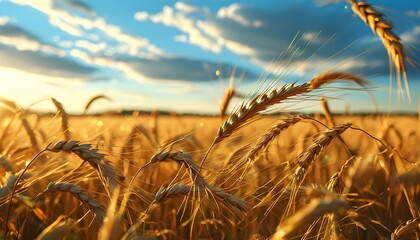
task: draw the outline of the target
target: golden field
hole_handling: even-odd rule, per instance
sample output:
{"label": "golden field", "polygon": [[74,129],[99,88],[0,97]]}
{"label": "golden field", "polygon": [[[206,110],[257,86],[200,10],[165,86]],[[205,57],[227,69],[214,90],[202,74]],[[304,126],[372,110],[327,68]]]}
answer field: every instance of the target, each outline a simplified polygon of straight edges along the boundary
{"label": "golden field", "polygon": [[[15,114],[4,112],[1,121],[1,216],[3,227],[7,218],[7,238],[38,239],[216,239],[356,239],[416,239],[419,235],[419,128],[418,116],[332,116],[336,127],[331,127],[323,115],[310,116],[300,115],[265,116],[252,121],[215,146],[200,169],[200,162],[223,122],[220,117],[208,117],[149,114],[84,116],[64,116],[59,112],[54,116],[41,116],[17,110]],[[283,124],[291,119],[296,121],[284,128],[252,158],[247,155],[269,131],[272,126]],[[311,160],[305,165],[302,161],[309,153]],[[81,142],[63,141],[65,136]],[[337,126],[346,126],[339,134]],[[297,174],[304,165],[304,175]],[[67,125],[68,130],[62,131],[62,125]]]}

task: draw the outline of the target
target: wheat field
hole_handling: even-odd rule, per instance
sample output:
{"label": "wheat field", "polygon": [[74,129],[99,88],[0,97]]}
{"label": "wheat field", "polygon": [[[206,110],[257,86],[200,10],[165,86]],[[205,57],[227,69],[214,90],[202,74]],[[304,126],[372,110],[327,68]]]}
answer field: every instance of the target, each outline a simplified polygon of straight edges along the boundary
{"label": "wheat field", "polygon": [[[343,82],[363,91],[369,80],[354,73],[331,70],[311,77],[304,83],[270,84],[265,89],[241,95],[235,88],[229,88],[221,102],[219,115],[211,116],[196,116],[155,112],[134,112],[127,114],[111,112],[94,115],[69,115],[57,97],[50,100],[56,111],[52,115],[32,112],[7,99],[0,98],[0,239],[420,239],[420,119],[417,114],[396,116],[391,113],[347,114],[340,115],[329,112],[329,98],[322,98],[320,90],[328,86],[328,91],[343,91],[339,88],[334,89],[336,82]],[[410,98],[406,71],[404,47],[390,24],[382,14],[364,2],[349,0],[353,10],[378,36],[389,55],[391,66],[397,70],[398,91]],[[316,97],[324,111],[316,114],[291,113],[267,114],[271,107],[291,101],[305,101],[305,96]],[[85,106],[85,114],[95,100],[107,97],[101,94],[92,98]],[[240,99],[233,108],[228,106],[236,96]]]}
{"label": "wheat field", "polygon": [[[157,239],[314,239],[417,239],[419,232],[419,177],[418,116],[380,116],[376,115],[330,116],[334,122],[333,127],[324,115],[290,115],[264,116],[241,128],[215,146],[201,167],[200,163],[222,123],[221,117],[208,117],[149,114],[82,116],[45,115],[41,116],[15,108],[16,112],[2,115],[1,156],[2,185],[1,189],[2,225],[7,221],[7,238],[38,239]],[[77,140],[64,140],[66,136]],[[62,126],[69,126],[63,133]]]}

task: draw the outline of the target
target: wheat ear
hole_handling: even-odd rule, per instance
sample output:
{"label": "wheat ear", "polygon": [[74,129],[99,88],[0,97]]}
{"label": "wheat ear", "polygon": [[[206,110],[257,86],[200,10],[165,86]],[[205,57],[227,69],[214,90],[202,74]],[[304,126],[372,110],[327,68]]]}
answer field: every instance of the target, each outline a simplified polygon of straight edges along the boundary
{"label": "wheat ear", "polygon": [[78,141],[68,141],[66,140],[57,142],[54,146],[48,149],[48,151],[55,152],[70,152],[75,154],[85,161],[89,163],[97,172],[109,195],[114,191],[118,184],[122,184],[125,178],[117,168],[116,168],[106,159],[104,154],[98,153],[98,149],[92,148],[91,144],[82,144]]}
{"label": "wheat ear", "polygon": [[402,73],[404,80],[405,87],[408,98],[411,99],[409,89],[408,81],[406,75],[406,66],[404,60],[406,56],[403,45],[400,40],[399,36],[392,31],[394,27],[389,20],[384,18],[384,14],[377,11],[369,4],[365,2],[354,0],[346,0],[352,4],[352,8],[353,12],[357,14],[372,30],[381,40],[389,55],[397,71],[398,81],[398,86],[401,91],[402,88],[400,78],[399,79],[400,74],[398,73]]}
{"label": "wheat ear", "polygon": [[47,191],[52,192],[54,191],[69,192],[75,197],[89,208],[96,216],[99,223],[102,224],[103,221],[105,217],[105,210],[106,208],[99,202],[92,197],[82,191],[81,187],[77,185],[71,183],[63,182],[50,182],[47,187],[47,189],[43,192]]}
{"label": "wheat ear", "polygon": [[229,88],[225,93],[220,103],[220,115],[222,119],[224,118],[228,107],[231,100],[235,95],[236,94],[236,90],[232,88]]}
{"label": "wheat ear", "polygon": [[325,131],[316,139],[315,139],[313,144],[309,146],[303,154],[298,158],[297,163],[298,166],[294,174],[294,178],[298,181],[302,180],[306,174],[308,169],[312,166],[320,153],[324,148],[330,144],[332,140],[338,137],[346,130],[352,125],[347,123],[345,124],[337,125],[332,128]]}
{"label": "wheat ear", "polygon": [[69,125],[68,123],[69,119],[68,115],[65,110],[62,104],[54,98],[51,98],[51,99],[57,110],[57,114],[60,115],[61,119],[61,125],[64,138],[65,139],[67,140],[71,138],[70,134]]}
{"label": "wheat ear", "polygon": [[197,164],[193,161],[191,154],[182,152],[183,151],[170,152],[166,151],[162,151],[162,152],[156,154],[151,157],[150,163],[155,163],[170,160],[172,160],[176,162],[180,165],[184,165],[189,171],[190,175],[190,177],[195,186],[199,187],[199,191],[203,191],[207,184],[203,177],[199,172],[199,168]]}
{"label": "wheat ear", "polygon": [[96,101],[100,99],[105,99],[109,101],[111,100],[110,98],[105,95],[101,94],[99,95],[93,96],[93,97],[89,99],[84,108],[84,110],[83,114],[86,114],[92,104]]}
{"label": "wheat ear", "polygon": [[249,209],[246,203],[240,199],[234,196],[229,194],[214,186],[206,184],[206,191],[202,191],[200,188],[188,185],[181,183],[175,183],[174,185],[167,187],[161,187],[155,196],[155,202],[160,202],[167,198],[179,197],[180,196],[186,196],[192,192],[197,192],[202,194],[208,191],[209,193],[213,194],[216,198],[224,203],[227,203],[235,207],[240,210],[245,211]]}
{"label": "wheat ear", "polygon": [[334,118],[333,117],[330,111],[329,105],[328,104],[324,96],[323,98],[322,96],[321,100],[321,104],[326,120],[329,127],[333,127],[335,124]]}
{"label": "wheat ear", "polygon": [[186,185],[182,183],[176,183],[168,187],[164,187],[162,186],[155,195],[155,202],[160,202],[167,198],[171,198],[181,196],[185,196],[189,194],[192,191],[193,187],[189,185]]}
{"label": "wheat ear", "polygon": [[0,102],[1,102],[10,108],[9,110],[18,115],[25,130],[32,144],[36,151],[39,151],[39,145],[36,137],[32,128],[26,118],[26,111],[18,106],[15,102],[0,97]]}
{"label": "wheat ear", "polygon": [[280,103],[295,96],[310,92],[319,88],[324,85],[336,80],[348,80],[357,83],[361,85],[367,82],[353,74],[344,72],[326,72],[315,77],[309,81],[300,85],[296,85],[294,83],[277,88],[273,88],[256,96],[250,100],[241,104],[239,108],[234,111],[219,129],[217,134],[211,145],[204,156],[201,162],[200,166],[200,170],[213,146],[228,137],[245,123],[272,105]]}
{"label": "wheat ear", "polygon": [[245,164],[247,164],[240,178],[238,179],[242,179],[247,170],[247,167],[255,161],[263,150],[266,149],[269,144],[282,132],[291,126],[302,120],[302,117],[296,116],[284,120],[284,122],[276,124],[272,127],[258,139],[256,144],[249,150],[247,154],[238,161],[234,166],[229,169],[228,173],[231,173]]}

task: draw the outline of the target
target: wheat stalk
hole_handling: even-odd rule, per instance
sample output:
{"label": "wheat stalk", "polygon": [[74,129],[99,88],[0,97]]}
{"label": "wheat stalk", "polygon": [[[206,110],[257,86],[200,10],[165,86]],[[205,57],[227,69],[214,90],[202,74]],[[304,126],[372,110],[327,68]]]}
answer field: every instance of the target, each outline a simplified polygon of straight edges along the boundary
{"label": "wheat stalk", "polygon": [[404,83],[408,99],[411,99],[408,82],[406,75],[406,66],[404,60],[406,56],[405,53],[403,44],[402,44],[398,35],[394,33],[393,29],[394,27],[389,20],[384,18],[384,14],[377,11],[369,4],[365,2],[354,0],[346,0],[352,4],[352,8],[353,12],[357,14],[372,30],[381,40],[388,53],[397,71],[398,81],[397,81],[399,89],[402,89],[400,77],[400,73],[402,73],[404,78]]}

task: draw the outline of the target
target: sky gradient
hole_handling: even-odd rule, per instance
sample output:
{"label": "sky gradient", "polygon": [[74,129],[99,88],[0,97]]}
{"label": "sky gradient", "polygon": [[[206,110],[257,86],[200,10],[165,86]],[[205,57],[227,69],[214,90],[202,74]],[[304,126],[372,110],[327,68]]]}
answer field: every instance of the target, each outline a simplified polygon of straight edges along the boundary
{"label": "sky gradient", "polygon": [[[168,111],[206,113],[217,113],[219,101],[227,87],[230,74],[234,73],[238,91],[246,94],[258,88],[262,80],[276,78],[280,85],[294,81],[306,81],[318,73],[332,69],[357,73],[370,81],[369,87],[382,111],[417,113],[419,108],[420,79],[419,68],[408,65],[408,76],[412,101],[398,101],[395,86],[390,94],[389,63],[387,53],[379,39],[352,11],[349,4],[344,1],[325,0],[255,1],[177,1],[78,0],[0,0],[0,78],[2,82],[0,96],[15,101],[23,107],[43,111],[54,111],[54,106],[48,99],[53,97],[62,102],[66,110],[72,113],[81,113],[87,100],[98,94],[106,94],[112,101],[100,100],[92,106],[92,112],[122,109],[150,110],[157,109]],[[400,36],[410,58],[418,64],[420,44],[420,4],[418,0],[368,1],[394,23],[396,33]],[[352,112],[373,111],[374,105],[366,92],[329,89],[317,95],[327,95],[333,112],[341,112],[346,108]],[[306,101],[290,107],[291,111],[316,111],[321,109],[316,101]],[[334,84],[339,88],[353,88],[357,86]],[[275,78],[277,72],[284,73]]]}

